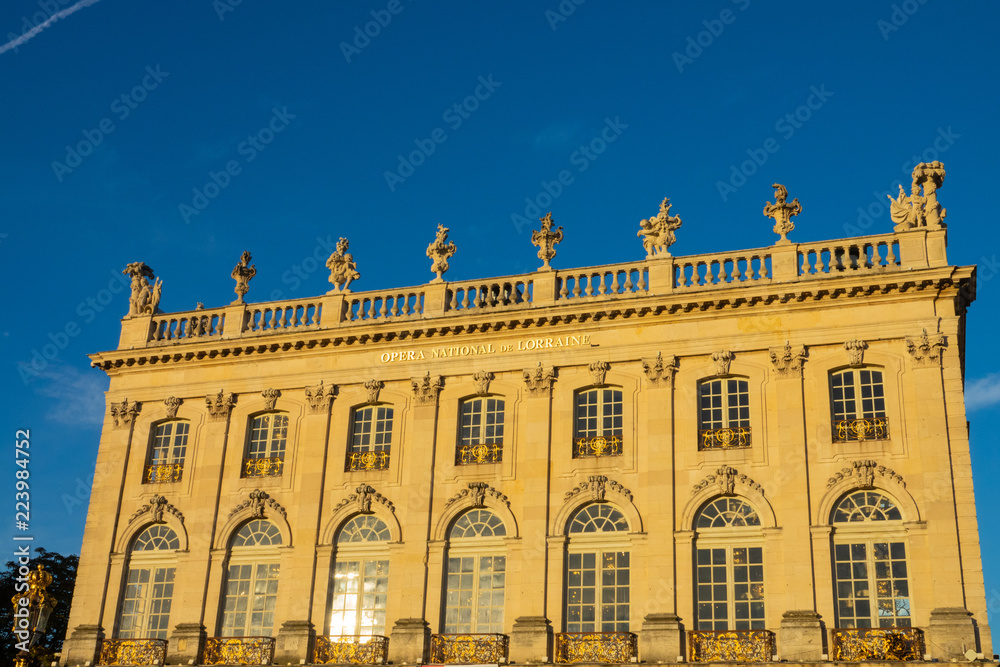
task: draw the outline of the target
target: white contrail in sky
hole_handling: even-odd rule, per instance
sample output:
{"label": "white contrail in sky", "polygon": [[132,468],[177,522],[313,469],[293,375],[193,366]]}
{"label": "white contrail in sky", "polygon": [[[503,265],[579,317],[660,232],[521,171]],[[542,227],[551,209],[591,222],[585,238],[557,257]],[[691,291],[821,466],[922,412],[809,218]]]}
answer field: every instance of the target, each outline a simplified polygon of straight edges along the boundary
{"label": "white contrail in sky", "polygon": [[72,6],[56,13],[40,24],[34,27],[29,31],[1,46],[0,47],[0,54],[12,49],[15,49],[29,40],[60,19],[64,18],[87,6],[94,4],[100,0],[81,0]]}

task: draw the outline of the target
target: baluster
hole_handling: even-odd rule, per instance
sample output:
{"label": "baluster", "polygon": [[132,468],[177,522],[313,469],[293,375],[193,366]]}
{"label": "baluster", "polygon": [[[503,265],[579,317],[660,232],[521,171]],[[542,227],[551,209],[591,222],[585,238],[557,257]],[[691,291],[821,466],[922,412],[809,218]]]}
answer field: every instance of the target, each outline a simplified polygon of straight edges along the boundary
{"label": "baluster", "polygon": [[709,261],[709,269],[711,273],[711,284],[719,284],[724,281],[719,279],[724,272],[724,268],[722,260],[717,259]]}
{"label": "baluster", "polygon": [[897,257],[894,250],[895,241],[887,242],[887,253],[886,262],[888,266],[894,266],[897,262]]}
{"label": "baluster", "polygon": [[619,271],[614,271],[611,273],[612,279],[611,284],[609,288],[611,294],[616,294],[620,293],[619,276]]}
{"label": "baluster", "polygon": [[823,247],[816,248],[816,274],[828,273],[830,269],[830,262],[829,260],[830,256],[827,249]]}
{"label": "baluster", "polygon": [[729,277],[730,282],[737,283],[741,281],[743,276],[740,265],[743,260],[742,257],[737,256],[732,259],[732,271]]}
{"label": "baluster", "polygon": [[375,315],[375,298],[367,298],[363,301],[365,301],[366,307],[365,319],[373,319]]}
{"label": "baluster", "polygon": [[631,293],[633,288],[632,278],[632,274],[635,269],[629,268],[625,273],[625,280],[623,286],[623,293]]}
{"label": "baluster", "polygon": [[719,261],[719,283],[728,283],[730,280],[729,265],[731,260],[727,259],[724,259]]}
{"label": "baluster", "polygon": [[562,300],[568,298],[569,291],[568,288],[568,278],[558,278],[559,284],[559,296]]}
{"label": "baluster", "polygon": [[639,291],[646,291],[648,284],[646,280],[647,275],[646,269],[639,269],[639,279],[637,285]]}
{"label": "baluster", "polygon": [[760,272],[759,279],[765,279],[769,278],[769,272],[767,266],[767,256],[762,256],[760,259]]}
{"label": "baluster", "polygon": [[469,294],[470,288],[466,287],[461,288],[463,297],[461,301],[461,309],[468,309],[470,301],[469,300]]}
{"label": "baluster", "polygon": [[392,306],[390,310],[390,317],[397,317],[399,314],[400,297],[404,296],[400,294],[395,294],[397,295],[392,295]]}
{"label": "baluster", "polygon": [[586,282],[586,287],[584,291],[585,295],[589,297],[594,295],[595,278],[595,274],[587,274],[583,276]]}
{"label": "baluster", "polygon": [[582,276],[576,274],[573,278],[574,283],[573,296],[577,297],[581,296],[581,292],[580,283]]}
{"label": "baluster", "polygon": [[877,268],[882,266],[881,247],[882,243],[874,243],[870,245],[872,252],[871,258],[869,264],[869,268]]}

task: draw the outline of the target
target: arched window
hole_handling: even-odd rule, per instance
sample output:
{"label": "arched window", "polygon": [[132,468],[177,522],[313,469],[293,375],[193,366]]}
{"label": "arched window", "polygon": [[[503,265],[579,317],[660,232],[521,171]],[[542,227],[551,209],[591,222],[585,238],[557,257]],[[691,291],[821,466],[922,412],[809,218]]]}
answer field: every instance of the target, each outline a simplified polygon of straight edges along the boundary
{"label": "arched window", "polygon": [[229,637],[252,636],[271,636],[273,629],[279,577],[278,548],[283,543],[278,527],[266,519],[254,519],[243,525],[231,540],[222,617],[220,625],[220,635]]}
{"label": "arched window", "polygon": [[388,588],[389,560],[388,543],[391,537],[388,525],[373,515],[358,515],[346,522],[337,533],[336,544],[337,553],[331,577],[329,603],[329,634],[334,635],[355,635],[369,636],[386,634],[386,611]]}
{"label": "arched window", "polygon": [[626,518],[619,510],[607,503],[594,503],[579,509],[569,522],[567,528],[569,539],[567,548],[566,587],[566,632],[603,632],[628,631],[630,622],[630,555],[628,537],[629,526]]}
{"label": "arched window", "polygon": [[180,541],[174,531],[165,524],[150,525],[135,538],[130,551],[125,588],[122,598],[116,635],[119,639],[166,639],[168,634],[176,561],[172,552],[180,548]]}
{"label": "arched window", "polygon": [[268,413],[253,417],[248,436],[247,455],[244,461],[243,477],[254,477],[281,476],[285,454],[288,428],[288,415],[283,413]]}
{"label": "arched window", "polygon": [[845,496],[835,507],[832,513],[835,578],[835,592],[837,603],[837,626],[843,628],[906,627],[912,624],[909,593],[905,538],[901,514],[895,503],[887,496],[876,490],[860,490]]}
{"label": "arched window", "polygon": [[731,377],[706,380],[698,384],[699,408],[699,449],[725,449],[751,446],[749,394],[749,384],[747,378]]}
{"label": "arched window", "polygon": [[388,405],[374,405],[354,409],[352,413],[350,439],[347,455],[346,470],[379,470],[388,469],[391,446],[393,423],[393,407]]}
{"label": "arched window", "polygon": [[502,538],[506,536],[506,529],[501,519],[489,509],[471,509],[457,518],[449,532],[446,580],[446,596],[444,633],[502,633],[504,628],[504,614],[506,563],[505,546]]}
{"label": "arched window", "polygon": [[832,418],[833,422],[833,438],[834,442],[877,440],[888,439],[888,423],[886,417],[883,378],[881,370],[869,368],[850,369],[832,373],[830,377]]}
{"label": "arched window", "polygon": [[574,425],[573,458],[612,456],[622,456],[623,420],[623,395],[620,387],[600,387],[577,392],[574,398]]}
{"label": "arched window", "polygon": [[502,461],[503,447],[505,400],[497,397],[478,397],[462,401],[460,408],[460,430],[456,456],[456,464],[461,465],[497,463]]}
{"label": "arched window", "polygon": [[738,630],[761,629],[765,628],[765,603],[761,523],[758,515],[751,505],[741,498],[723,497],[711,501],[700,510],[695,520],[697,532],[695,560],[696,582],[696,613],[698,630]]}
{"label": "arched window", "polygon": [[160,423],[155,428],[149,450],[148,462],[144,472],[143,483],[173,482],[181,480],[186,452],[189,429],[189,422],[180,420]]}

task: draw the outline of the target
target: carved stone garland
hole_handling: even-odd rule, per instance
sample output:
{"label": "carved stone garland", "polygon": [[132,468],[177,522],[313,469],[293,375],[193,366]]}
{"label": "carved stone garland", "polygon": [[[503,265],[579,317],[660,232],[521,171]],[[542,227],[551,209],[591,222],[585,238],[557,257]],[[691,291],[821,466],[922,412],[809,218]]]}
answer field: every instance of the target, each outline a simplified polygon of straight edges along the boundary
{"label": "carved stone garland", "polygon": [[849,363],[852,367],[859,367],[863,365],[864,353],[868,346],[866,342],[858,339],[845,342],[843,347],[847,351]]}
{"label": "carved stone garland", "polygon": [[265,410],[274,410],[277,400],[281,394],[280,390],[269,388],[262,391],[261,394],[264,400]]}
{"label": "carved stone garland", "polygon": [[704,478],[692,487],[691,496],[695,495],[712,484],[717,484],[720,495],[730,496],[735,494],[735,486],[737,482],[763,495],[764,491],[760,484],[757,483],[746,475],[741,473],[735,468],[727,466],[723,466],[718,468],[715,474],[709,475]]}
{"label": "carved stone garland", "polygon": [[546,372],[543,368],[540,361],[535,369],[525,369],[522,374],[523,378],[526,383],[529,396],[551,396],[552,385],[556,379],[556,372],[555,368],[549,368]]}
{"label": "carved stone garland", "polygon": [[947,341],[945,335],[941,333],[928,334],[925,328],[919,337],[906,337],[907,350],[913,359],[914,366],[940,366],[943,351],[947,346]]}
{"label": "carved stone garland", "polygon": [[306,387],[304,391],[309,408],[310,414],[324,414],[328,412],[337,393],[337,386],[332,384],[329,388],[325,388],[322,379],[317,387]]}
{"label": "carved stone garland", "polygon": [[141,410],[141,403],[134,401],[130,403],[126,397],[121,403],[113,403],[109,406],[115,429],[124,429],[130,427]]}
{"label": "carved stone garland", "polygon": [[472,506],[479,508],[485,507],[485,501],[487,496],[495,499],[509,508],[510,503],[509,498],[496,489],[484,482],[470,482],[467,487],[448,500],[445,504],[446,508],[463,499],[471,496]]}
{"label": "carved stone garland", "polygon": [[734,356],[732,352],[728,350],[721,350],[712,354],[712,360],[715,366],[717,375],[722,376],[729,375],[730,366]]}
{"label": "carved stone garland", "polygon": [[372,513],[371,507],[374,502],[387,508],[390,512],[394,513],[395,509],[393,503],[379,493],[371,486],[367,484],[361,484],[356,488],[355,492],[342,499],[334,508],[334,513],[354,503],[357,511],[363,513]]}
{"label": "carved stone garland", "polygon": [[490,384],[495,377],[493,373],[483,370],[474,374],[473,379],[476,389],[477,396],[486,396],[489,392]]}
{"label": "carved stone garland", "polygon": [[165,512],[176,516],[182,524],[184,520],[183,514],[162,495],[154,495],[129,518],[129,524],[147,513],[151,513],[151,521],[154,523],[164,523],[163,516]]}
{"label": "carved stone garland", "polygon": [[605,500],[607,492],[609,489],[621,495],[631,501],[633,496],[630,490],[619,483],[603,475],[591,475],[583,482],[566,493],[564,499],[564,503],[569,501],[579,495],[585,493],[589,493],[592,501],[601,502]]}
{"label": "carved stone garland", "polygon": [[442,376],[436,376],[432,377],[429,371],[423,378],[416,378],[411,380],[411,385],[417,405],[432,405],[436,403],[438,395],[443,387],[443,380]]}
{"label": "carved stone garland", "polygon": [[164,399],[164,404],[166,408],[167,418],[172,419],[176,418],[178,410],[183,401],[182,399],[172,396]]}
{"label": "carved stone garland", "polygon": [[845,479],[852,479],[856,489],[869,489],[874,488],[874,480],[876,474],[889,480],[905,488],[903,477],[893,470],[879,464],[874,460],[852,461],[852,468],[845,467],[828,480],[827,487],[831,488]]}
{"label": "carved stone garland", "polygon": [[674,377],[678,367],[678,358],[675,356],[670,356],[664,359],[659,351],[654,359],[642,359],[641,364],[650,386],[657,387],[661,385],[669,387],[672,386]]}
{"label": "carved stone garland", "polygon": [[209,421],[224,421],[228,419],[231,410],[235,404],[236,398],[233,393],[225,394],[221,388],[219,393],[215,395],[210,395],[206,397],[206,404],[209,415]]}
{"label": "carved stone garland", "polygon": [[379,400],[380,391],[384,388],[384,381],[372,379],[363,383],[368,395],[368,404],[376,404]]}
{"label": "carved stone garland", "polygon": [[595,386],[603,386],[605,383],[606,374],[610,367],[609,363],[605,361],[597,361],[590,364],[587,368],[593,377]]}
{"label": "carved stone garland", "polygon": [[807,357],[807,352],[805,346],[792,347],[788,341],[783,348],[770,350],[770,357],[776,371],[778,377],[801,378],[804,364]]}
{"label": "carved stone garland", "polygon": [[229,519],[242,511],[249,508],[253,518],[265,518],[265,509],[269,508],[283,517],[286,517],[286,511],[279,503],[269,496],[266,492],[259,489],[256,489],[249,494],[249,498],[238,505],[229,513]]}

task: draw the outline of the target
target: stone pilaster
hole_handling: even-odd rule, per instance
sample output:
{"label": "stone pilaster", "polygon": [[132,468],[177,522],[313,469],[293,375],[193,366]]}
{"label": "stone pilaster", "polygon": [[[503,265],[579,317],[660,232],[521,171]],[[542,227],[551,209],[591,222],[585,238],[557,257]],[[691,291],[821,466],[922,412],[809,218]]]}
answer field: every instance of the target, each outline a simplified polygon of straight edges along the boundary
{"label": "stone pilaster", "polygon": [[685,654],[684,629],[679,616],[671,613],[647,614],[644,619],[640,635],[640,655],[643,662],[654,664],[682,662]]}
{"label": "stone pilaster", "polygon": [[540,616],[523,616],[515,619],[510,637],[509,652],[509,662],[519,664],[539,664],[551,662],[551,656],[553,633],[550,621],[546,617]]}
{"label": "stone pilaster", "polygon": [[61,664],[73,667],[86,664],[96,664],[99,649],[104,637],[103,630],[100,625],[77,625],[64,642],[61,655]]}
{"label": "stone pilaster", "polygon": [[793,610],[785,612],[782,616],[777,645],[782,661],[797,662],[810,662],[822,660],[823,651],[824,625],[819,614],[811,610]]}
{"label": "stone pilaster", "polygon": [[389,650],[389,658],[390,662],[397,665],[418,664],[424,662],[430,638],[430,629],[428,623],[420,618],[403,618],[396,621],[390,633]]}
{"label": "stone pilaster", "polygon": [[978,653],[977,645],[976,626],[973,614],[963,607],[946,607],[931,610],[929,626],[925,638],[926,649],[934,661],[969,660],[966,654],[969,650]]}
{"label": "stone pilaster", "polygon": [[178,623],[169,638],[167,653],[167,663],[184,665],[191,664],[199,664],[206,637],[206,628],[200,623]]}
{"label": "stone pilaster", "polygon": [[311,622],[304,620],[290,620],[283,623],[276,638],[273,662],[278,665],[298,665],[301,661],[310,662],[310,647],[315,635],[314,627]]}

